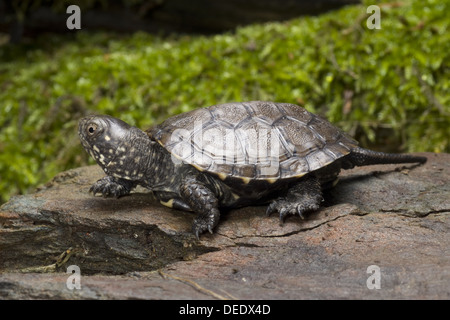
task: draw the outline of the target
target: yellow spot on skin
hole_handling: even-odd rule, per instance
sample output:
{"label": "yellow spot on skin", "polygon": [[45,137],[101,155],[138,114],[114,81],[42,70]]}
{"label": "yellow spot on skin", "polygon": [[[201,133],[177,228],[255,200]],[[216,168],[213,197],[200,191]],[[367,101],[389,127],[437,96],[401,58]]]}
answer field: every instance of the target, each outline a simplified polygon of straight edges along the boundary
{"label": "yellow spot on skin", "polygon": [[100,152],[99,148],[95,145],[93,145],[93,150],[99,153],[100,153]]}
{"label": "yellow spot on skin", "polygon": [[337,178],[333,181],[332,186],[335,187],[336,186],[339,180],[339,178]]}
{"label": "yellow spot on skin", "polygon": [[105,138],[106,141],[110,141],[112,139],[110,137],[106,135]]}
{"label": "yellow spot on skin", "polygon": [[167,202],[160,200],[160,203],[165,206],[171,208],[173,208],[173,204],[174,200],[172,199],[168,200]]}

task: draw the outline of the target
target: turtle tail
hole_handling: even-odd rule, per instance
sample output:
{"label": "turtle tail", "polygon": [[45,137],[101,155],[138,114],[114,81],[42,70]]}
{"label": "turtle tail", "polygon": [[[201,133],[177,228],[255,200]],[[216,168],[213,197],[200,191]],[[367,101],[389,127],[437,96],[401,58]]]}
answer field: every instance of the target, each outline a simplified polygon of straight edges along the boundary
{"label": "turtle tail", "polygon": [[427,160],[427,158],[422,156],[415,156],[407,154],[398,154],[379,152],[357,147],[349,154],[348,160],[355,166],[362,166],[380,164],[386,164],[409,163],[419,163],[424,164]]}

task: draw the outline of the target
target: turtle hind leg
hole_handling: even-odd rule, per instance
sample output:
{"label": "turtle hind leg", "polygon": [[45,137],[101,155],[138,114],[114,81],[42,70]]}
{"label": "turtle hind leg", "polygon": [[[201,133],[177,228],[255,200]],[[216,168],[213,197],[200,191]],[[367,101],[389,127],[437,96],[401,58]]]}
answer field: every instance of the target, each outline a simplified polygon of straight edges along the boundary
{"label": "turtle hind leg", "polygon": [[275,200],[268,206],[266,213],[269,215],[275,212],[279,212],[280,222],[284,222],[287,216],[292,215],[298,215],[303,218],[303,213],[317,210],[320,206],[320,204],[323,200],[320,182],[316,177],[311,176],[301,180],[290,188],[285,196]]}
{"label": "turtle hind leg", "polygon": [[220,212],[218,208],[219,202],[214,192],[201,182],[194,178],[188,178],[180,185],[180,194],[183,199],[189,206],[192,210],[198,214],[193,223],[192,230],[194,234],[198,239],[201,234],[207,231],[209,231],[212,235],[214,227],[218,224],[220,216]]}

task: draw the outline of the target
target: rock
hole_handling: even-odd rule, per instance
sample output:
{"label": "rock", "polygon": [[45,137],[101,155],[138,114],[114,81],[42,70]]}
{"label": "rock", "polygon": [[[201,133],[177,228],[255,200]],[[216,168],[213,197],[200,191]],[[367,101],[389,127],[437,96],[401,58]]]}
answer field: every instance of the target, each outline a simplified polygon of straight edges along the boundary
{"label": "rock", "polygon": [[[94,197],[88,193],[89,186],[103,175],[98,166],[84,167],[63,172],[34,194],[14,197],[0,208],[0,298],[7,299],[121,299],[126,298],[163,299],[292,299],[371,298],[450,299],[450,215],[450,154],[429,154],[426,165],[383,165],[358,168],[342,172],[340,183],[326,194],[325,207],[305,218],[291,217],[280,227],[277,216],[265,217],[265,207],[248,207],[224,213],[214,235],[205,234],[198,241],[190,232],[193,214],[162,207],[147,190],[139,189],[130,196],[117,199]],[[81,289],[68,290],[66,268],[76,264],[81,270]],[[380,289],[369,289],[378,273],[367,272],[369,266],[379,266]]]}

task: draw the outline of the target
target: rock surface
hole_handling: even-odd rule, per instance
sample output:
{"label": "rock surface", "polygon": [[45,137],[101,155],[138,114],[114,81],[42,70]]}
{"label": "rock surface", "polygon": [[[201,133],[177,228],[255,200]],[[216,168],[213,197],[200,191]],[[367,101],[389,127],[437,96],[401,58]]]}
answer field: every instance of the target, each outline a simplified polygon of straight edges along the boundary
{"label": "rock surface", "polygon": [[[122,299],[126,298],[149,299],[330,299],[334,298],[365,299],[450,299],[450,154],[428,154],[428,161],[424,166],[404,165],[371,166],[342,171],[339,185],[326,193],[325,207],[305,218],[291,217],[280,227],[277,216],[265,217],[265,207],[249,207],[225,213],[214,235],[204,234],[199,241],[190,233],[193,214],[169,209],[162,206],[146,190],[138,190],[130,196],[117,199],[94,197],[88,193],[89,186],[103,175],[98,166],[78,168],[61,173],[34,194],[14,197],[0,208],[0,299]],[[66,283],[69,276],[65,269],[70,265],[78,265],[81,271],[81,289],[68,290]],[[373,265],[380,267],[380,289],[368,289],[375,275],[366,271]]]}

